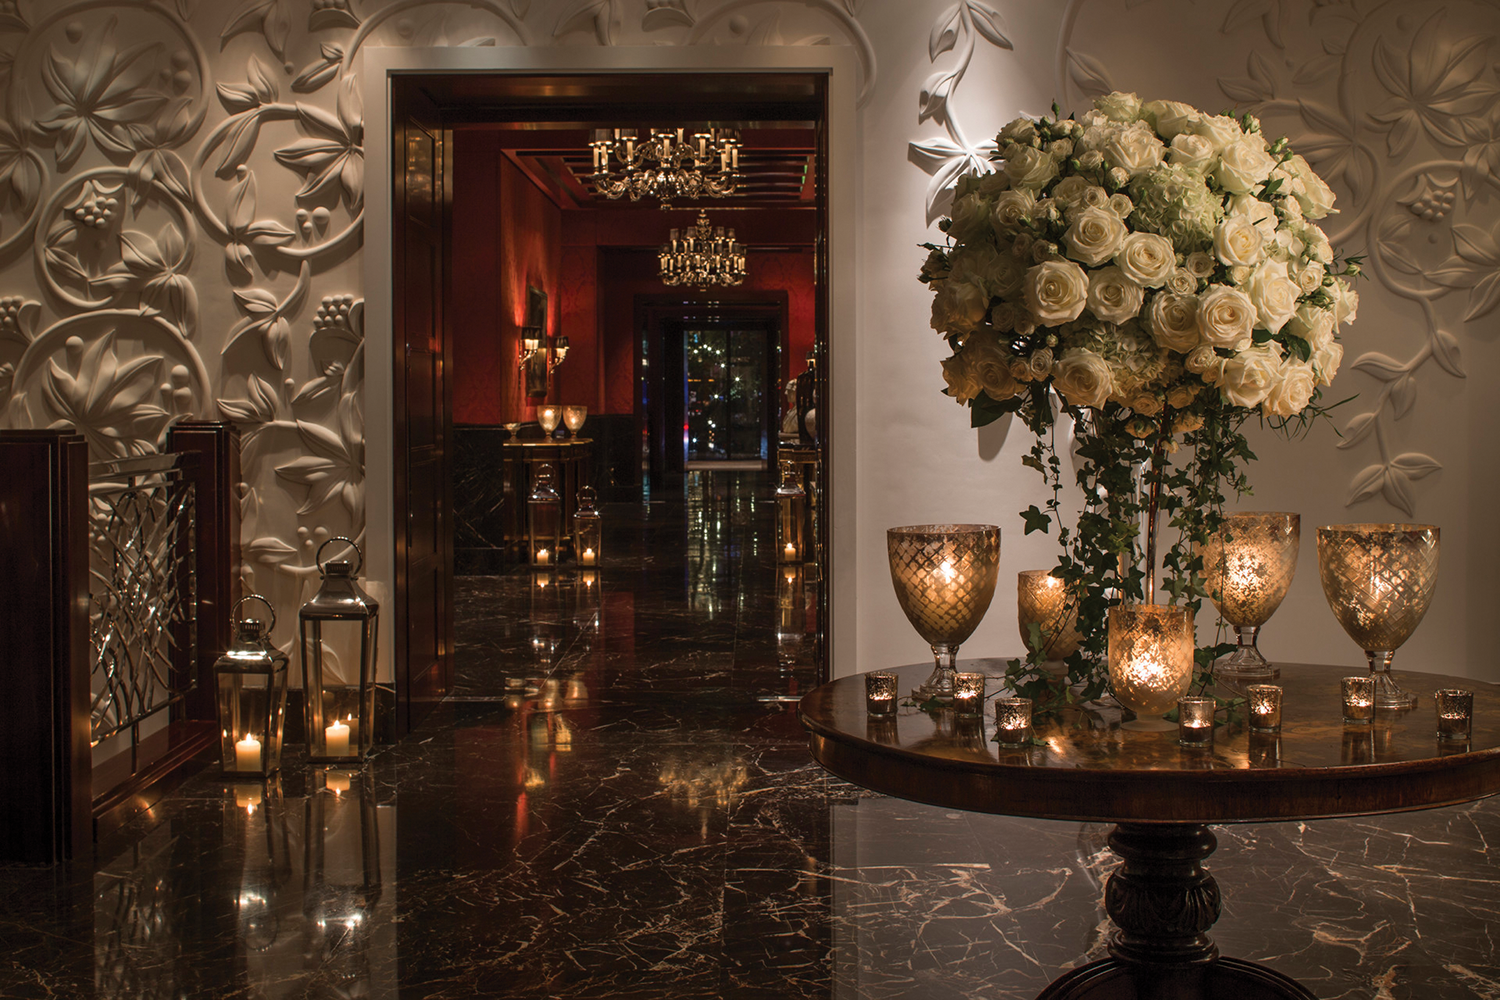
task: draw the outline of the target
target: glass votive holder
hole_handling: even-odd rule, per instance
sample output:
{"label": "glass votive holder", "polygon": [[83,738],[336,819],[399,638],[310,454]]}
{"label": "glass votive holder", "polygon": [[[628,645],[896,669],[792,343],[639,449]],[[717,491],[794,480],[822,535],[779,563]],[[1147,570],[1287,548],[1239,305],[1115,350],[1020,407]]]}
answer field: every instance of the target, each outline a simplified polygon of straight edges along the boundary
{"label": "glass votive holder", "polygon": [[1209,745],[1213,742],[1214,718],[1217,702],[1212,698],[1183,697],[1178,699],[1179,727],[1179,741],[1182,745],[1196,747]]}
{"label": "glass votive holder", "polygon": [[995,709],[996,742],[1003,747],[1022,747],[1030,745],[1032,738],[1032,700],[1024,697],[1003,697],[996,700]]}
{"label": "glass votive holder", "polygon": [[895,713],[897,702],[897,674],[887,671],[876,671],[865,674],[867,712],[872,715],[888,715]]}
{"label": "glass votive holder", "polygon": [[1280,731],[1282,714],[1282,689],[1279,685],[1265,684],[1251,684],[1246,686],[1250,728],[1252,732],[1269,733]]}
{"label": "glass votive holder", "polygon": [[1440,740],[1468,741],[1471,736],[1473,701],[1473,692],[1461,689],[1439,689],[1434,694],[1437,718],[1437,735]]}
{"label": "glass votive holder", "polygon": [[1375,712],[1375,680],[1371,675],[1347,676],[1342,681],[1343,718],[1346,723],[1361,724],[1368,724],[1372,722]]}
{"label": "glass votive holder", "polygon": [[957,714],[972,716],[981,715],[985,695],[986,679],[982,673],[960,672],[955,675],[953,698],[953,706]]}

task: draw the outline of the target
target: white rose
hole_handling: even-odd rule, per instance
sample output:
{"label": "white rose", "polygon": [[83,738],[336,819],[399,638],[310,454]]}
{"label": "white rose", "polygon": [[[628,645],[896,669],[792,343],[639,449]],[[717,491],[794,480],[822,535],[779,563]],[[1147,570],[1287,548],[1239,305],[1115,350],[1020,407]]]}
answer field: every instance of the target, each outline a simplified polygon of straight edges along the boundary
{"label": "white rose", "polygon": [[1344,350],[1342,344],[1331,338],[1321,347],[1314,350],[1311,355],[1310,362],[1317,375],[1318,385],[1330,385],[1340,365]]}
{"label": "white rose", "polygon": [[1312,350],[1316,351],[1333,339],[1335,325],[1332,311],[1309,303],[1302,303],[1283,329],[1283,332],[1307,341]]}
{"label": "white rose", "polygon": [[1063,240],[1068,246],[1070,256],[1090,266],[1096,266],[1113,257],[1122,248],[1128,229],[1118,216],[1104,208],[1087,208],[1080,212],[1064,235]]}
{"label": "white rose", "polygon": [[1300,154],[1294,154],[1285,165],[1300,182],[1294,193],[1304,215],[1311,219],[1319,219],[1333,212],[1334,194],[1327,184],[1314,172],[1306,160]]}
{"label": "white rose", "polygon": [[1002,173],[996,170],[990,169],[979,176],[976,187],[977,193],[986,198],[993,198],[1010,187],[1009,179]]}
{"label": "white rose", "polygon": [[1053,352],[1050,348],[1042,347],[1033,353],[1028,362],[1032,380],[1044,380],[1049,375],[1054,362]]}
{"label": "white rose", "polygon": [[991,221],[996,230],[1002,232],[1009,232],[1019,229],[1025,219],[1030,217],[1036,206],[1036,196],[1031,190],[1014,189],[1003,192],[996,199],[992,213]]}
{"label": "white rose", "polygon": [[1315,261],[1309,261],[1296,270],[1295,279],[1302,294],[1311,294],[1321,287],[1323,278],[1326,272],[1325,266],[1321,262]]}
{"label": "white rose", "polygon": [[1181,133],[1171,140],[1171,147],[1168,157],[1172,163],[1207,174],[1214,164],[1217,155],[1213,143],[1206,137],[1189,133]]}
{"label": "white rose", "polygon": [[1300,289],[1287,275],[1286,263],[1280,261],[1261,263],[1247,283],[1246,290],[1256,309],[1259,325],[1273,334],[1278,332],[1296,310]]}
{"label": "white rose", "polygon": [[1081,203],[1086,189],[1095,186],[1090,180],[1079,174],[1071,174],[1061,179],[1050,192],[1050,197],[1066,208],[1070,208],[1075,205]]}
{"label": "white rose", "polygon": [[1244,133],[1236,119],[1222,115],[1208,116],[1204,114],[1188,125],[1188,133],[1201,136],[1208,140],[1217,154],[1229,144],[1244,136]]}
{"label": "white rose", "polygon": [[1078,157],[1079,165],[1079,169],[1088,173],[1092,173],[1101,169],[1103,165],[1103,154],[1097,150],[1087,150]]}
{"label": "white rose", "polygon": [[1263,239],[1269,241],[1275,239],[1277,232],[1278,220],[1273,206],[1249,194],[1231,195],[1226,201],[1225,210],[1226,217],[1245,217],[1261,232]]}
{"label": "white rose", "polygon": [[1200,375],[1208,384],[1217,384],[1222,374],[1225,360],[1218,355],[1212,345],[1202,344],[1189,351],[1183,366],[1189,371]]}
{"label": "white rose", "polygon": [[1043,188],[1057,173],[1057,163],[1043,151],[1030,147],[1012,145],[1006,148],[1004,171],[1014,187],[1037,191]]}
{"label": "white rose", "polygon": [[1116,187],[1123,187],[1128,184],[1132,176],[1131,172],[1123,167],[1113,167],[1109,169],[1107,176],[1109,183]]}
{"label": "white rose", "polygon": [[1199,345],[1200,333],[1197,315],[1198,306],[1197,297],[1192,295],[1158,294],[1153,297],[1149,313],[1153,337],[1160,347],[1186,354]]}
{"label": "white rose", "polygon": [[1032,267],[1027,271],[1024,286],[1025,299],[1032,315],[1040,325],[1053,326],[1077,319],[1086,305],[1089,285],[1088,279],[1083,269],[1073,262],[1065,260],[1049,260]]}
{"label": "white rose", "polygon": [[994,335],[976,335],[969,340],[962,352],[967,367],[972,372],[987,395],[999,402],[1020,392],[1021,386],[1010,372],[1010,362],[1015,359],[1003,350]]}
{"label": "white rose", "polygon": [[1171,140],[1186,129],[1190,122],[1200,117],[1200,112],[1191,106],[1180,102],[1157,100],[1144,103],[1141,109],[1144,115],[1154,122],[1156,130],[1164,139]]}
{"label": "white rose", "polygon": [[1357,314],[1358,294],[1344,279],[1338,277],[1328,289],[1329,293],[1333,300],[1333,316],[1336,324],[1349,324],[1354,322]]}
{"label": "white rose", "polygon": [[1149,233],[1137,232],[1127,235],[1120,250],[1114,257],[1114,261],[1129,279],[1144,287],[1158,287],[1166,282],[1175,268],[1175,253],[1171,242],[1163,236]]}
{"label": "white rose", "polygon": [[1214,257],[1206,252],[1196,251],[1186,256],[1185,267],[1195,278],[1206,279],[1212,274],[1217,265]]}
{"label": "white rose", "polygon": [[1070,158],[1074,151],[1074,141],[1070,138],[1060,138],[1048,144],[1046,150],[1051,157],[1060,164]]}
{"label": "white rose", "polygon": [[1236,142],[1226,145],[1220,153],[1219,163],[1214,172],[1214,176],[1225,190],[1237,194],[1244,194],[1252,191],[1267,181],[1276,164],[1275,159],[1266,151],[1264,139],[1257,135],[1244,135]]}
{"label": "white rose", "polygon": [[1010,332],[1014,327],[1017,315],[1017,310],[1014,304],[1007,302],[999,302],[990,311],[990,323],[998,332]]}
{"label": "white rose", "polygon": [[1332,248],[1325,233],[1317,225],[1307,224],[1300,232],[1301,237],[1306,245],[1306,253],[1308,257],[1326,265],[1332,261]]}
{"label": "white rose", "polygon": [[1126,195],[1122,193],[1117,193],[1109,196],[1106,207],[1123,221],[1128,218],[1134,208],[1132,200]]}
{"label": "white rose", "polygon": [[1070,348],[1054,365],[1052,371],[1054,387],[1065,400],[1077,406],[1101,408],[1106,404],[1112,390],[1112,380],[1109,366],[1103,358],[1093,352],[1083,348]]}
{"label": "white rose", "polygon": [[1132,177],[1139,175],[1161,165],[1163,156],[1163,144],[1147,124],[1140,122],[1118,131],[1103,147],[1106,158],[1116,167],[1123,169]]}
{"label": "white rose", "polygon": [[1236,289],[1221,284],[1209,288],[1198,300],[1198,323],[1204,341],[1213,346],[1242,350],[1250,345],[1257,313],[1248,296]]}
{"label": "white rose", "polygon": [[945,279],[935,295],[932,304],[931,327],[942,333],[966,333],[972,331],[985,317],[989,308],[989,296],[976,281]]}
{"label": "white rose", "polygon": [[1143,287],[1129,278],[1119,266],[1112,265],[1092,272],[1089,276],[1087,303],[1089,310],[1099,319],[1114,323],[1122,323],[1138,315],[1143,299]]}
{"label": "white rose", "polygon": [[1288,357],[1282,363],[1277,373],[1277,379],[1261,404],[1262,412],[1268,416],[1289,417],[1301,412],[1311,399],[1316,386],[1315,374],[1311,365]]}
{"label": "white rose", "polygon": [[1225,219],[1216,226],[1213,239],[1215,252],[1219,260],[1230,267],[1251,266],[1259,262],[1262,256],[1263,237],[1260,231],[1247,216],[1240,215]]}
{"label": "white rose", "polygon": [[1136,94],[1116,91],[1095,99],[1094,108],[1113,121],[1127,123],[1136,121],[1141,115],[1142,103]]}
{"label": "white rose", "polygon": [[1020,261],[1009,253],[996,253],[985,255],[985,265],[981,275],[990,295],[1000,297],[1009,297],[1018,292],[1024,279],[1025,270]]}
{"label": "white rose", "polygon": [[951,212],[951,219],[947,234],[956,242],[965,244],[983,242],[987,240],[992,231],[990,220],[990,203],[975,193],[955,199]]}
{"label": "white rose", "polygon": [[1218,387],[1231,405],[1249,408],[1256,406],[1268,395],[1278,380],[1279,360],[1265,347],[1240,351],[1225,362]]}
{"label": "white rose", "polygon": [[1165,289],[1173,294],[1182,295],[1194,294],[1197,290],[1198,280],[1190,270],[1185,267],[1180,267],[1173,270],[1165,283]]}
{"label": "white rose", "polygon": [[1003,148],[1013,143],[1021,145],[1029,144],[1037,135],[1036,125],[1032,120],[1025,118],[1017,118],[1006,125],[1001,129],[996,138],[997,145]]}
{"label": "white rose", "polygon": [[942,373],[948,388],[948,394],[952,396],[961,404],[966,404],[981,393],[982,388],[975,373],[971,370],[960,353],[942,361]]}

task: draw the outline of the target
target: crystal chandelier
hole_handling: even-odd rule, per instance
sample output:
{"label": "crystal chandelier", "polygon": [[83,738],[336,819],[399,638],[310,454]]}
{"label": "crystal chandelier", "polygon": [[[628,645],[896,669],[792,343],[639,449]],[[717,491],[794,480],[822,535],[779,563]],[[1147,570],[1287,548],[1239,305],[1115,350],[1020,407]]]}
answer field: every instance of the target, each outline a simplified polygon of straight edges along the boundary
{"label": "crystal chandelier", "polygon": [[[593,159],[592,183],[598,192],[611,200],[627,195],[634,201],[646,196],[657,198],[665,210],[673,198],[725,197],[734,193],[741,178],[738,169],[740,142],[737,129],[706,129],[687,136],[685,128],[670,129],[652,129],[649,140],[639,143],[636,129],[595,129],[590,143]],[[611,170],[611,155],[620,169]]]}
{"label": "crystal chandelier", "polygon": [[736,242],[734,230],[710,226],[706,212],[700,209],[696,225],[684,231],[675,228],[670,231],[670,242],[659,251],[661,279],[668,286],[691,285],[703,290],[711,286],[729,287],[741,284],[745,278],[746,264],[743,245]]}

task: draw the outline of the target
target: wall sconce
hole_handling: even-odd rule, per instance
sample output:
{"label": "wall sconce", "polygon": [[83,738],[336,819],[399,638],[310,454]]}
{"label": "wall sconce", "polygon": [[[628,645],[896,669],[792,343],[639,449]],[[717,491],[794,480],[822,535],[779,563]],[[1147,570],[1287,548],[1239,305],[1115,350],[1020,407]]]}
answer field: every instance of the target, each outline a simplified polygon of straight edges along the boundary
{"label": "wall sconce", "polygon": [[545,398],[548,393],[551,373],[566,359],[569,348],[568,338],[564,336],[549,337],[546,332],[547,314],[547,293],[531,285],[528,289],[528,303],[526,323],[521,329],[521,348],[519,365],[525,376],[525,392],[528,397]]}

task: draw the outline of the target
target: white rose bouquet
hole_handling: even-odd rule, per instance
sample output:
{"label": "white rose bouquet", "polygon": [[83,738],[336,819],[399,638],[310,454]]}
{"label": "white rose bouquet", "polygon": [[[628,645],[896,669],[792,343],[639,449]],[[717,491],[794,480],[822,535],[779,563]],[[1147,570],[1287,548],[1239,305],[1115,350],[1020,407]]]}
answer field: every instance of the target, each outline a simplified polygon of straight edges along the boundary
{"label": "white rose bouquet", "polygon": [[[1024,513],[1028,533],[1058,522],[1064,556],[1054,574],[1076,587],[1086,644],[1075,657],[1075,680],[1099,681],[1107,604],[1153,591],[1154,551],[1143,568],[1136,538],[1141,513],[1160,504],[1180,534],[1163,561],[1172,598],[1196,605],[1205,594],[1195,546],[1219,527],[1225,489],[1247,491],[1242,465],[1253,458],[1239,427],[1254,415],[1276,428],[1295,433],[1328,408],[1319,405],[1321,388],[1331,384],[1343,355],[1336,331],[1355,317],[1357,259],[1340,261],[1315,221],[1332,212],[1333,192],[1282,139],[1267,142],[1253,116],[1209,115],[1184,104],[1114,93],[1078,117],[1012,121],[997,135],[999,170],[959,180],[945,246],[931,245],[920,277],[934,292],[932,324],[954,351],[942,366],[948,394],[971,408],[975,427],[1016,412],[1039,439],[1029,459],[1054,489],[1046,512],[1034,506]],[[1072,533],[1057,519],[1061,464],[1051,446],[1056,401],[1074,419],[1085,507]],[[1136,490],[1132,468],[1145,466],[1150,503]]]}

